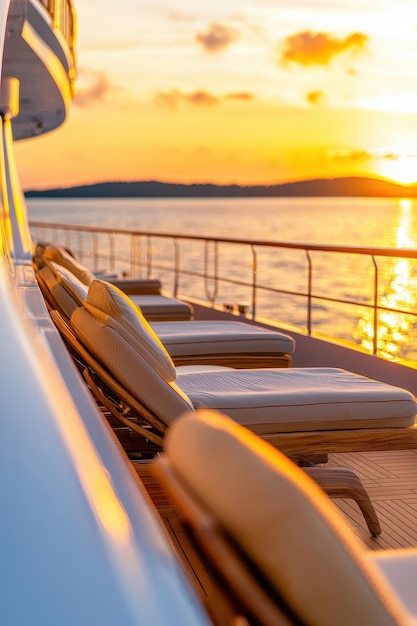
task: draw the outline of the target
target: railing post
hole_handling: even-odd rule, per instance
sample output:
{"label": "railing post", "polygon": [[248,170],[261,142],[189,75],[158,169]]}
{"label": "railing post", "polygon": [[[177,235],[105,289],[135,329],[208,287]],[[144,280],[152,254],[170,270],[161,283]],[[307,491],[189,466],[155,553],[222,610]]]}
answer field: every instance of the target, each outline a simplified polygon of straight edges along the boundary
{"label": "railing post", "polygon": [[176,238],[173,238],[174,252],[174,284],[173,293],[174,297],[177,297],[179,288],[180,268],[180,251],[179,244]]}
{"label": "railing post", "polygon": [[115,249],[114,232],[110,232],[109,235],[109,255],[110,267],[110,271],[113,272],[115,271]]}
{"label": "railing post", "polygon": [[378,349],[378,277],[378,266],[374,255],[372,255],[372,260],[374,267],[374,284],[373,307],[373,353],[376,357]]}
{"label": "railing post", "polygon": [[135,269],[137,265],[137,261],[136,240],[136,236],[133,234],[131,234],[130,241],[130,247],[131,251],[130,260],[130,274],[132,278],[136,278],[136,271]]}
{"label": "railing post", "polygon": [[255,248],[252,244],[251,246],[252,256],[252,319],[255,320],[256,318],[257,292],[257,256]]}
{"label": "railing post", "polygon": [[98,266],[98,253],[97,234],[93,232],[93,265],[94,271],[98,271],[99,267]]}
{"label": "railing post", "polygon": [[[217,241],[210,240],[205,242],[204,270],[204,279],[205,293],[207,298],[211,303],[214,307],[218,294],[218,245]],[[214,284],[213,290],[211,293],[208,284],[209,272],[208,268],[209,264],[209,246],[212,242],[214,247],[214,252],[213,256],[214,260],[214,271],[212,277]]]}
{"label": "railing post", "polygon": [[142,278],[142,235],[135,233],[131,233],[131,251],[130,268],[131,276],[134,278]]}
{"label": "railing post", "polygon": [[151,236],[147,236],[147,248],[146,252],[147,260],[147,278],[152,278],[152,243]]}
{"label": "railing post", "polygon": [[308,281],[307,304],[307,331],[310,336],[312,332],[312,263],[309,251],[310,250],[306,249],[306,255],[308,263]]}
{"label": "railing post", "polygon": [[84,257],[83,246],[82,233],[81,231],[77,231],[77,239],[78,255],[79,257],[81,262],[83,262]]}

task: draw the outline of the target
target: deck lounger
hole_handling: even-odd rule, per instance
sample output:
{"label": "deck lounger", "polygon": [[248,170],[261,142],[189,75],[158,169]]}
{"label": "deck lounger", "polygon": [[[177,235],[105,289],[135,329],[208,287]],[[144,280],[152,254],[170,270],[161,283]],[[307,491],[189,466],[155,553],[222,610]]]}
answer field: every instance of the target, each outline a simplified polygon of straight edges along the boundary
{"label": "deck lounger", "polygon": [[191,538],[208,566],[213,579],[228,595],[233,613],[265,626],[289,625],[320,626],[404,626],[417,623],[417,599],[414,582],[417,571],[417,550],[373,552],[366,550],[346,525],[343,518],[313,481],[283,455],[228,418],[210,411],[205,410],[179,418],[169,431],[165,440],[165,452],[156,462],[156,468]]}
{"label": "deck lounger", "polygon": [[[236,367],[289,367],[295,347],[295,341],[286,334],[236,321],[185,321],[153,322],[152,327],[177,365],[197,364],[224,365]],[[39,284],[50,309],[60,310],[68,320],[75,309],[83,304],[87,298],[88,285],[66,267],[53,261],[48,261],[45,265],[36,271]],[[140,298],[157,298],[161,300],[162,296],[149,296]],[[85,278],[81,267],[80,278]],[[131,301],[135,301],[135,296],[130,296]]]}
{"label": "deck lounger", "polygon": [[[154,321],[171,320],[175,321],[192,319],[193,313],[192,307],[188,304],[177,299],[154,293],[138,295],[131,296],[137,306],[140,306],[143,314],[149,321]],[[45,265],[54,273],[54,267],[60,266],[74,274],[79,280],[87,286],[95,279],[95,275],[64,248],[52,245],[38,245],[35,251],[34,260],[38,270],[41,270]],[[129,292],[133,291],[132,281],[129,281],[128,286]]]}
{"label": "deck lounger", "polygon": [[33,256],[35,265],[40,268],[44,266],[46,258],[67,267],[70,271],[75,272],[78,276],[78,269],[87,271],[88,275],[86,285],[94,278],[100,278],[114,284],[126,294],[131,295],[152,294],[156,295],[161,293],[161,283],[159,279],[143,278],[127,278],[113,277],[107,273],[97,272],[92,272],[81,263],[70,249],[59,246],[49,242],[37,242]]}
{"label": "deck lounger", "polygon": [[176,369],[165,348],[137,309],[124,294],[105,282],[96,280],[90,286],[85,306],[77,308],[71,316],[71,324],[78,339],[128,392],[167,429],[186,409],[211,408],[223,412],[287,453],[300,454],[416,447],[417,433],[415,426],[417,407],[414,396],[405,390],[339,369],[329,368],[303,368],[244,370],[229,369],[181,372],[181,368]]}
{"label": "deck lounger", "polygon": [[[100,406],[104,407],[108,416],[112,415],[117,418],[117,424],[110,422],[127,453],[134,459],[149,456],[153,457],[157,451],[161,449],[167,424],[152,413],[121,385],[109,372],[80,342],[60,313],[52,310],[51,315],[57,327],[74,356],[77,364],[81,370],[87,383]],[[372,503],[359,477],[350,468],[338,467],[311,467],[311,460],[322,462],[327,461],[327,455],[314,455],[308,458],[308,466],[304,469],[331,498],[354,499],[363,515],[371,535],[376,536],[382,533],[378,518]],[[120,421],[125,428],[120,428]],[[203,366],[204,371],[208,368]],[[194,365],[193,370],[197,371]]]}

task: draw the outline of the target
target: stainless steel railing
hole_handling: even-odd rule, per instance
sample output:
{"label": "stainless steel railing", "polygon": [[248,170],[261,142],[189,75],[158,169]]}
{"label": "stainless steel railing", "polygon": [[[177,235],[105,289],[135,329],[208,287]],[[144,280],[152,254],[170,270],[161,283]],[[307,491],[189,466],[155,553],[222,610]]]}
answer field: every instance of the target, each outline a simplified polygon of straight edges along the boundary
{"label": "stainless steel railing", "polygon": [[73,60],[75,56],[76,20],[74,5],[72,0],[38,0],[41,5],[45,7],[52,19],[53,28],[60,30],[65,39],[68,44]]}
{"label": "stainless steel railing", "polygon": [[[368,349],[375,354],[387,351],[386,346],[395,340],[387,336],[386,318],[392,316],[390,333],[398,338],[400,332],[404,331],[405,319],[410,326],[417,322],[417,292],[414,298],[410,275],[415,273],[417,285],[417,250],[311,244],[185,235],[160,232],[102,228],[31,221],[30,226],[34,240],[49,240],[68,247],[96,272],[103,269],[110,272],[120,271],[133,277],[152,277],[156,271],[168,273],[172,275],[172,292],[176,296],[183,292],[185,280],[193,287],[197,278],[203,280],[205,298],[213,307],[218,303],[222,286],[228,286],[225,308],[236,308],[248,314],[253,320],[257,319],[259,302],[263,298],[269,301],[272,297],[297,299],[296,308],[305,310],[305,331],[312,335],[315,320],[324,307],[339,306],[341,311],[348,307],[359,307],[369,319],[368,343],[373,345]],[[289,262],[298,264],[303,278],[296,286],[285,284],[283,267]],[[412,264],[407,273],[411,296],[399,297],[398,291],[400,263]],[[327,293],[328,277],[338,270],[341,276],[339,294]],[[270,253],[268,270],[271,277],[271,263],[276,263],[278,285],[264,279],[266,251]],[[358,293],[351,293],[350,274],[357,272],[366,260],[367,265],[362,278],[355,283],[361,287]],[[241,296],[233,297],[233,289],[244,293],[249,303],[241,304]],[[391,281],[397,297],[390,299],[387,295]],[[290,254],[298,254],[297,260],[288,261]],[[186,255],[192,264],[184,265]],[[240,271],[230,271],[234,264]],[[362,289],[362,283],[366,283],[366,289]],[[183,252],[188,245],[188,254]],[[190,244],[194,251],[190,255]],[[168,254],[167,245],[172,249]]]}

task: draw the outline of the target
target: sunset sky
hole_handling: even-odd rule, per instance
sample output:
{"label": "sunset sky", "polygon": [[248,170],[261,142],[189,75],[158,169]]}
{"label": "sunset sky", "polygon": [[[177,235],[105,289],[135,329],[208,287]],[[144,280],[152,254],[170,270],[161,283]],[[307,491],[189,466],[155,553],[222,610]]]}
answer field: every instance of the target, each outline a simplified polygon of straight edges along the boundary
{"label": "sunset sky", "polygon": [[417,181],[417,1],[411,0],[177,0],[75,0],[78,22],[78,92],[66,125],[49,135],[18,143],[16,150],[20,180],[25,189],[75,185],[110,180],[158,180],[174,182],[275,183],[309,178],[354,175],[377,175],[408,183]]}

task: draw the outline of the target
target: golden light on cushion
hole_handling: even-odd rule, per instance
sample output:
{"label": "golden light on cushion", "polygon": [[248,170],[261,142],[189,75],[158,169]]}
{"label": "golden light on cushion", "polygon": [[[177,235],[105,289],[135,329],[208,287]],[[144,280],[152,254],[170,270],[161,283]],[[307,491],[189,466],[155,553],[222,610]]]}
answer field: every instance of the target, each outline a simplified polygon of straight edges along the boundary
{"label": "golden light on cushion", "polygon": [[84,306],[92,315],[121,334],[135,348],[143,355],[167,382],[173,382],[176,378],[176,370],[170,356],[158,337],[142,314],[139,308],[118,288],[104,281],[95,279],[90,285],[86,302]]}
{"label": "golden light on cushion", "polygon": [[405,623],[405,610],[395,598],[375,567],[367,559],[361,546],[320,488],[282,454],[228,418],[212,411],[204,410],[179,418],[167,432],[165,444],[167,453],[175,469],[194,494],[215,516],[305,624],[325,626],[349,626],[356,624],[383,626]]}

